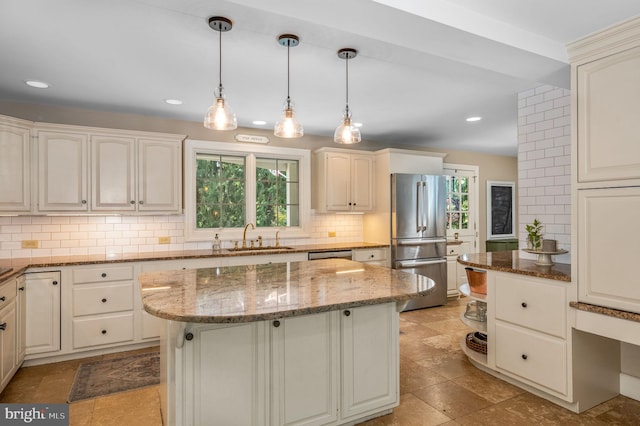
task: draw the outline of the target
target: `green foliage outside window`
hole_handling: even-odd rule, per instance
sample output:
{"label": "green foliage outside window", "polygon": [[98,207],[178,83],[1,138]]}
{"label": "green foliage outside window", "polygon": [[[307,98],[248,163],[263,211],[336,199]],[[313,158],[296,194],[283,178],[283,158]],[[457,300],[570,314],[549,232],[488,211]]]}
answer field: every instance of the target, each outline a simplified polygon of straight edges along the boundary
{"label": "green foliage outside window", "polygon": [[469,178],[458,176],[447,176],[446,180],[447,202],[447,229],[453,229],[464,230],[469,229]]}
{"label": "green foliage outside window", "polygon": [[261,158],[256,158],[256,227],[299,226],[299,178],[298,161]]}

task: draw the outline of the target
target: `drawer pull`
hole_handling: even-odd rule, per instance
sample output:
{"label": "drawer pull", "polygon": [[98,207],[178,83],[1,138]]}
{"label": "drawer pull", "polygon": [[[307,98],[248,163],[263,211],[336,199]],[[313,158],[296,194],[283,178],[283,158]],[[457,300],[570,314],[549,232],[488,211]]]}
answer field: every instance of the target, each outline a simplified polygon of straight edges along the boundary
{"label": "drawer pull", "polygon": [[375,256],[374,254],[371,254],[370,257],[371,258],[373,259]]}
{"label": "drawer pull", "polygon": [[52,283],[54,286],[58,284],[58,283],[59,282],[54,280]]}
{"label": "drawer pull", "polygon": [[103,278],[107,277],[107,274],[106,273],[102,273],[101,276]]}
{"label": "drawer pull", "polygon": [[521,305],[523,308],[527,308],[527,306],[528,306],[526,302],[522,302]]}
{"label": "drawer pull", "polygon": [[106,303],[107,301],[107,299],[106,298],[102,298],[101,301],[102,303]]}
{"label": "drawer pull", "polygon": [[100,332],[104,335],[108,334],[107,333],[107,330],[104,329]]}
{"label": "drawer pull", "polygon": [[525,354],[522,354],[521,356],[523,360],[527,360],[528,358],[529,357]]}
{"label": "drawer pull", "polygon": [[0,302],[4,302],[6,300],[5,296],[1,296],[3,297],[0,297]]}
{"label": "drawer pull", "polygon": [[0,330],[4,330],[2,331],[6,330],[7,324],[5,321],[4,323],[0,324]]}
{"label": "drawer pull", "polygon": [[274,321],[273,322],[273,326],[277,328],[280,326],[280,321],[276,320]]}
{"label": "drawer pull", "polygon": [[350,316],[351,314],[350,310],[345,310],[344,313],[345,316]]}
{"label": "drawer pull", "polygon": [[194,336],[193,333],[189,332],[185,334],[185,339],[189,341],[193,340]]}
{"label": "drawer pull", "polygon": [[25,289],[25,287],[23,286],[21,287],[19,287],[18,290],[20,291],[24,291]]}

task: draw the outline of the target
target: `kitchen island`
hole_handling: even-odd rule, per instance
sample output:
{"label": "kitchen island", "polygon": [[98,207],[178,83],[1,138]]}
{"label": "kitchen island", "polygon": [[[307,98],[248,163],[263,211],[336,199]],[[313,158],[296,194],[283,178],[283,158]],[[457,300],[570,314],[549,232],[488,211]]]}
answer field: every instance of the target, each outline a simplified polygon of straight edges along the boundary
{"label": "kitchen island", "polygon": [[139,276],[144,308],[149,313],[166,320],[161,341],[161,395],[164,422],[168,425],[208,425],[350,424],[387,413],[399,403],[399,356],[398,351],[399,313],[409,299],[429,294],[435,283],[429,278],[342,259],[323,260],[147,273]]}

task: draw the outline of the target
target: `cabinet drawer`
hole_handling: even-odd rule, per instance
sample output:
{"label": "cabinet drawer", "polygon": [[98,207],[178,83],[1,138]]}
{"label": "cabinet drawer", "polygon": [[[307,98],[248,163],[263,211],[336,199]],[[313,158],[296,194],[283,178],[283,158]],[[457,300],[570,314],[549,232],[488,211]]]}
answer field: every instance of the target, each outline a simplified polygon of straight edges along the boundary
{"label": "cabinet drawer", "polygon": [[77,286],[73,288],[73,312],[74,316],[79,316],[131,310],[133,309],[133,284],[129,282],[115,284],[103,285]]}
{"label": "cabinet drawer", "polygon": [[462,248],[462,244],[458,244],[456,245],[447,245],[446,248],[446,252],[447,256],[459,256],[463,252]]}
{"label": "cabinet drawer", "polygon": [[16,297],[16,286],[14,280],[10,280],[3,284],[0,285],[0,309],[8,305],[10,301]]}
{"label": "cabinet drawer", "polygon": [[73,348],[79,348],[110,344],[121,342],[132,341],[134,337],[133,313],[124,313],[124,314],[105,316],[78,318],[73,320]]}
{"label": "cabinet drawer", "polygon": [[121,267],[104,267],[81,269],[74,269],[73,274],[73,280],[75,284],[82,283],[90,283],[112,281],[133,280],[133,266],[123,266]]}
{"label": "cabinet drawer", "polygon": [[519,377],[565,395],[567,391],[567,367],[566,342],[557,338],[497,321],[495,329],[496,367],[507,371]]}
{"label": "cabinet drawer", "polygon": [[496,318],[556,336],[566,338],[566,313],[568,305],[565,294],[566,292],[564,287],[546,283],[538,279],[521,278],[516,276],[497,274],[495,281]]}
{"label": "cabinet drawer", "polygon": [[387,250],[384,248],[375,248],[377,249],[355,250],[353,251],[352,258],[355,261],[365,262],[383,260],[387,258],[386,254]]}

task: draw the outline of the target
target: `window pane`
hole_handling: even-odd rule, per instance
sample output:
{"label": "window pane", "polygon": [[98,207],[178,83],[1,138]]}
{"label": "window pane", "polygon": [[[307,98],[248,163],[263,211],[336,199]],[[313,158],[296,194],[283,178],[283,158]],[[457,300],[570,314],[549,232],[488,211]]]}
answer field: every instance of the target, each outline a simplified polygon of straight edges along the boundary
{"label": "window pane", "polygon": [[244,208],[245,192],[244,187],[245,161],[244,157],[237,157],[199,154],[196,157],[196,228],[242,227],[244,222]]}
{"label": "window pane", "polygon": [[256,226],[261,227],[300,226],[299,215],[299,165],[297,160],[278,159],[256,158]]}

